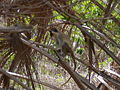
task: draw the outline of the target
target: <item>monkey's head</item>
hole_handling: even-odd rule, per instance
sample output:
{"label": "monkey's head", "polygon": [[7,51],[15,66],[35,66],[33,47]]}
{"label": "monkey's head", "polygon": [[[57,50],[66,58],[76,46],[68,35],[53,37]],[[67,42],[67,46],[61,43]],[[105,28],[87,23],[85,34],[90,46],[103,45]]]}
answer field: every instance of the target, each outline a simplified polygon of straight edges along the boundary
{"label": "monkey's head", "polygon": [[59,32],[56,28],[52,28],[49,32],[50,32],[50,35],[51,37],[55,37]]}

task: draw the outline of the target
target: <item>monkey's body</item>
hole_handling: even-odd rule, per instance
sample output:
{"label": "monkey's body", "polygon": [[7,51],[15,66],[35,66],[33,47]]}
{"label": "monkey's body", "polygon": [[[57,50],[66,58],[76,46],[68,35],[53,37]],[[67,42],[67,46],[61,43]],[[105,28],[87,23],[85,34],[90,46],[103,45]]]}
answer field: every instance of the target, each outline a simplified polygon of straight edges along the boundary
{"label": "monkey's body", "polygon": [[59,31],[55,28],[54,28],[50,30],[50,35],[56,42],[57,51],[60,53],[62,52],[62,56],[70,55],[73,59],[74,63],[74,71],[76,68],[76,64],[74,55],[72,49],[72,44],[68,36],[63,33],[60,31]]}
{"label": "monkey's body", "polygon": [[50,32],[51,37],[56,41],[56,46],[57,50],[62,50],[62,51],[65,55],[65,56],[70,54],[72,51],[72,44],[69,38],[70,37],[68,37],[60,31],[58,31],[58,30],[54,28],[54,30],[53,28]]}

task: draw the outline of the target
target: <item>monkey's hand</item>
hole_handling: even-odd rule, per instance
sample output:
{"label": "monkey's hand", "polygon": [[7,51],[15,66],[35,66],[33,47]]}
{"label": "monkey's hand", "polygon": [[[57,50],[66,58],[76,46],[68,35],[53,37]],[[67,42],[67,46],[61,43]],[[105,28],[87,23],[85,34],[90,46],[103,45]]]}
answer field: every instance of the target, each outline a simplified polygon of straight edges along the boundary
{"label": "monkey's hand", "polygon": [[65,55],[61,49],[59,48],[58,47],[57,52],[60,56],[65,57]]}

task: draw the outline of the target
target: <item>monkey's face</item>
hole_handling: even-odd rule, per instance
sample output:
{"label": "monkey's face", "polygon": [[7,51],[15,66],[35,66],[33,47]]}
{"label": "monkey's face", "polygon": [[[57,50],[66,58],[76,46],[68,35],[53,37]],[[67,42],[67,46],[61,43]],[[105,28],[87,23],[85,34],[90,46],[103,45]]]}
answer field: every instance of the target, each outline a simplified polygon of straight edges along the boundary
{"label": "monkey's face", "polygon": [[49,32],[50,32],[50,36],[55,38],[57,36],[59,32],[56,28],[52,28]]}

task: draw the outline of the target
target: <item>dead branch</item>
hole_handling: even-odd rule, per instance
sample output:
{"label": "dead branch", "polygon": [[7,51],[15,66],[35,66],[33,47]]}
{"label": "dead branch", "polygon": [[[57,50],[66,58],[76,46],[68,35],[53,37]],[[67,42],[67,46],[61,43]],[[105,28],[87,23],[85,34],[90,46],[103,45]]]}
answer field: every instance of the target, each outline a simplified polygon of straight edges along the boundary
{"label": "dead branch", "polygon": [[29,32],[33,29],[32,28],[31,26],[11,26],[9,27],[0,27],[0,32],[2,32],[7,33],[5,32],[10,33],[14,33],[23,32],[27,32],[25,31]]}
{"label": "dead branch", "polygon": [[[33,80],[32,78],[33,82],[40,84],[41,84],[50,88],[57,90],[61,90],[63,89],[57,88],[57,87],[50,84],[42,81],[38,81],[34,79]],[[26,76],[21,75],[16,73],[10,72],[6,72],[13,76],[20,78],[25,79],[30,81],[32,79],[30,79]]]}

